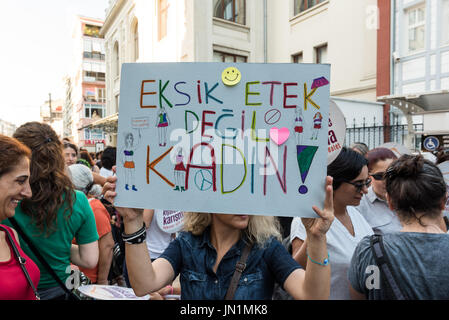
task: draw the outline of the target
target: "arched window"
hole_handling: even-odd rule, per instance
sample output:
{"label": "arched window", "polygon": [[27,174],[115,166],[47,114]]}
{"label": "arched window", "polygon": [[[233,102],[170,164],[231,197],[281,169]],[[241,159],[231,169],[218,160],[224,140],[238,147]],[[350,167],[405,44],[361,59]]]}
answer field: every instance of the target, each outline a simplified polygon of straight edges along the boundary
{"label": "arched window", "polygon": [[114,44],[112,58],[112,66],[113,76],[115,77],[119,76],[120,68],[120,62],[119,49],[119,45],[117,41]]}
{"label": "arched window", "polygon": [[246,24],[245,13],[245,9],[246,5],[245,0],[214,0],[214,17],[216,17],[237,23],[245,25]]}
{"label": "arched window", "polygon": [[139,40],[138,25],[138,21],[139,20],[135,19],[132,30],[133,50],[133,60],[134,62],[138,60],[139,58]]}

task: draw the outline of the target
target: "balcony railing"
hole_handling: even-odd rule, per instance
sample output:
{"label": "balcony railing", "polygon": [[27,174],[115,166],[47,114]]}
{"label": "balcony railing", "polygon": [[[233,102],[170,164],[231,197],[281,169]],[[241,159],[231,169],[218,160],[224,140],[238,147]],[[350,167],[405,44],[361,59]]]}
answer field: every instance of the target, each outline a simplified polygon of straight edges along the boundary
{"label": "balcony railing", "polygon": [[99,72],[97,72],[85,71],[83,79],[86,82],[104,82],[105,80],[105,73]]}
{"label": "balcony railing", "polygon": [[105,61],[105,54],[89,52],[84,52],[83,55],[84,58],[89,59],[104,61]]}

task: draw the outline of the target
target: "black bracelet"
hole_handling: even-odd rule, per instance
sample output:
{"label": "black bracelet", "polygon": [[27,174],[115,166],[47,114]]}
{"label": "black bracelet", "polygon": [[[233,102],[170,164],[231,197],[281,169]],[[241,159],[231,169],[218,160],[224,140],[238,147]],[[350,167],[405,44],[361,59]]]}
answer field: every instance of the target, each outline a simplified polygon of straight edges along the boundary
{"label": "black bracelet", "polygon": [[146,237],[146,227],[144,222],[142,228],[137,231],[137,232],[130,234],[128,234],[122,233],[122,238],[125,243],[132,244],[139,244],[145,241]]}

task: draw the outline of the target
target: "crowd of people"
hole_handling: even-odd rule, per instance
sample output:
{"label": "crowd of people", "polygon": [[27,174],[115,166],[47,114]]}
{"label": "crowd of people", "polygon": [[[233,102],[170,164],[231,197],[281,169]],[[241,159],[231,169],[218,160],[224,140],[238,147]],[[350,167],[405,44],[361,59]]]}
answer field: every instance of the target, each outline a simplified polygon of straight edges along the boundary
{"label": "crowd of people", "polygon": [[449,153],[439,150],[435,164],[421,155],[397,154],[386,148],[370,149],[362,143],[343,148],[338,156],[327,168],[324,206],[312,206],[317,218],[279,219],[274,212],[272,216],[184,212],[183,230],[175,233],[162,230],[157,222],[164,209],[139,209],[114,207],[116,176],[117,148],[107,147],[103,152],[90,153],[66,139],[60,140],[51,127],[44,123],[30,122],[18,128],[12,137],[0,136],[0,299],[31,300],[59,300],[80,299],[70,284],[74,274],[84,276],[87,284],[128,286],[139,296],[151,295],[151,299],[163,299],[177,295],[182,299],[245,300],[284,299],[373,299],[449,299],[449,276],[445,271],[449,258],[443,253],[449,250],[447,199],[447,187],[441,168],[449,163]]}

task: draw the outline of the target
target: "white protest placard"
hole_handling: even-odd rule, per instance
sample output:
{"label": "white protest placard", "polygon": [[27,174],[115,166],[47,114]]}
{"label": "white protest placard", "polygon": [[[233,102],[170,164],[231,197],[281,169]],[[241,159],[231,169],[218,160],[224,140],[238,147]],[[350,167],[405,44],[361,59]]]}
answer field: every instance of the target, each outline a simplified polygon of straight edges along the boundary
{"label": "white protest placard", "polygon": [[156,209],[154,215],[155,218],[160,229],[161,230],[166,233],[175,233],[181,230],[183,226],[184,220],[184,212],[175,210],[162,210]]}
{"label": "white protest placard", "polygon": [[78,287],[77,291],[82,295],[91,298],[95,300],[149,300],[151,295],[146,295],[142,297],[137,297],[134,293],[133,289],[129,288],[112,285],[86,285]]}
{"label": "white protest placard", "polygon": [[122,65],[117,156],[117,195],[115,205],[125,207],[223,213],[316,217],[312,205],[323,206],[328,147],[330,65],[306,64],[208,63],[134,63]]}
{"label": "white protest placard", "polygon": [[332,163],[338,156],[341,151],[344,144],[345,137],[346,133],[346,123],[344,115],[338,106],[335,101],[331,100],[329,110],[328,148],[328,164]]}

